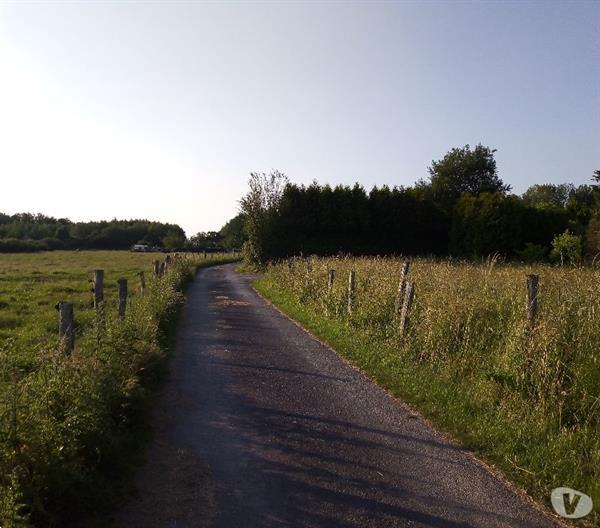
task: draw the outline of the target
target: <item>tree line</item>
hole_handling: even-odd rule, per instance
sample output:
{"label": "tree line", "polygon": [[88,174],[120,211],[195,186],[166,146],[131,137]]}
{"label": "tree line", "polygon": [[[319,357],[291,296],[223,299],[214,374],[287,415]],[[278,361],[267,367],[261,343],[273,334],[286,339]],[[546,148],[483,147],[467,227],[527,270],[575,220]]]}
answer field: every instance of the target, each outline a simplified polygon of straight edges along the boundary
{"label": "tree line", "polygon": [[178,225],[142,220],[117,220],[94,222],[79,222],[26,213],[12,215],[0,214],[0,252],[64,249],[128,249],[134,244],[143,244],[172,250],[217,251],[243,248],[246,259],[255,264],[300,254],[427,255],[478,258],[496,253],[511,259],[527,261],[577,261],[586,256],[594,257],[600,249],[600,171],[594,171],[590,185],[557,184],[534,184],[521,196],[511,194],[511,188],[500,179],[493,149],[479,144],[472,148],[468,145],[450,150],[444,157],[430,163],[428,180],[420,180],[410,187],[373,187],[369,192],[360,185],[332,187],[315,182],[307,186],[291,183],[282,172],[274,171],[268,174],[251,173],[248,192],[240,199],[240,212],[218,231],[200,232],[187,239],[182,228]]}
{"label": "tree line", "polygon": [[497,253],[512,259],[535,261],[550,259],[576,261],[582,258],[584,252],[594,256],[598,251],[600,198],[598,170],[593,175],[594,184],[575,186],[571,184],[544,184],[531,186],[521,197],[510,193],[511,188],[500,179],[494,157],[495,150],[480,144],[472,148],[468,145],[450,150],[442,159],[431,162],[428,180],[421,180],[411,187],[375,187],[368,192],[361,185],[333,187],[316,183],[307,186],[291,183],[279,170],[267,174],[251,173],[249,183],[249,190],[240,202],[246,238],[244,253],[248,261],[255,263],[302,254],[329,255],[339,253],[374,255],[405,254],[477,258]]}
{"label": "tree line", "polygon": [[243,228],[244,220],[241,214],[230,220],[217,232],[200,232],[187,239],[184,231],[179,225],[145,220],[119,220],[84,222],[74,222],[65,218],[55,218],[41,214],[21,213],[11,215],[0,213],[0,252],[22,252],[65,249],[108,249],[117,250],[130,249],[135,243],[168,250],[205,251],[214,252],[241,248],[245,238]]}
{"label": "tree line", "polygon": [[129,249],[132,245],[137,243],[169,249],[177,249],[187,244],[184,230],[179,225],[142,220],[119,220],[84,222],[73,222],[65,218],[58,219],[40,214],[21,213],[13,215],[0,213],[0,252],[9,252],[66,249]]}

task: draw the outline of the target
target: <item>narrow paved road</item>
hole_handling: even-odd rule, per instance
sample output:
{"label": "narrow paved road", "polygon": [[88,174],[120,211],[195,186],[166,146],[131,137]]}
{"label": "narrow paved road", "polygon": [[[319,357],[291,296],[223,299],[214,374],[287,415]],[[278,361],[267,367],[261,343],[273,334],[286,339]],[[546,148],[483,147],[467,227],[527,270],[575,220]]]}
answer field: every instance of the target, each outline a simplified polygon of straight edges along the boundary
{"label": "narrow paved road", "polygon": [[229,265],[202,270],[189,291],[170,377],[156,411],[156,436],[139,479],[140,494],[117,518],[117,525],[131,528],[216,526],[225,528],[312,527],[438,527],[442,528],[499,527],[547,528],[558,524],[541,513],[404,406],[352,368],[261,299],[249,286],[249,282]]}

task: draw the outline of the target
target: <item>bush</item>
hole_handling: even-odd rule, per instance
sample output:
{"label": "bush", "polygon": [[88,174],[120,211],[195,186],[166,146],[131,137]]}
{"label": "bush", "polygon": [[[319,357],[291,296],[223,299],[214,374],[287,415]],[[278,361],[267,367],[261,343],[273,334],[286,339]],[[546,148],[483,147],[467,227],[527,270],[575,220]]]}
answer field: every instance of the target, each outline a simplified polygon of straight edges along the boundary
{"label": "bush", "polygon": [[548,248],[538,244],[534,244],[528,242],[522,250],[516,252],[518,257],[523,261],[527,263],[541,262],[545,260],[548,252]]}
{"label": "bush", "polygon": [[561,265],[566,264],[576,264],[580,262],[582,258],[582,244],[581,237],[571,234],[567,229],[561,234],[555,236],[552,242],[552,248],[551,256],[553,260],[560,261]]}
{"label": "bush", "polygon": [[16,253],[21,252],[33,252],[40,251],[47,248],[38,241],[30,240],[24,240],[13,238],[5,238],[0,240],[0,252],[4,252],[7,253],[12,252]]}

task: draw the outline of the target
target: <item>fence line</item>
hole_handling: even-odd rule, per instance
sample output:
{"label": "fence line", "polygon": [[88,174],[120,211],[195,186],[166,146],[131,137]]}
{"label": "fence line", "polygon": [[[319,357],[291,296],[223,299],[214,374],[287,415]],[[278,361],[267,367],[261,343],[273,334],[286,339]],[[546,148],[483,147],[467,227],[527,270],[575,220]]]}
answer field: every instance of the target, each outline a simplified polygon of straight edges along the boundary
{"label": "fence line", "polygon": [[[58,324],[59,346],[66,354],[70,354],[74,349],[75,341],[75,311],[73,302],[60,300],[56,305],[59,320]],[[104,300],[105,270],[96,268],[93,272],[91,281],[92,287],[93,306],[98,320],[103,319],[105,315],[104,306]],[[155,280],[159,280],[165,277],[169,269],[173,268],[174,264],[183,262],[190,259],[189,255],[176,254],[172,256],[168,254],[163,261],[154,260],[152,264],[152,274]],[[117,281],[118,288],[117,305],[117,315],[119,319],[125,319],[129,295],[128,280],[120,277]],[[139,293],[145,295],[147,288],[144,270],[138,273],[140,281]],[[197,261],[197,257],[192,257]]]}
{"label": "fence line", "polygon": [[[394,302],[394,307],[393,318],[399,317],[399,331],[400,335],[405,335],[408,330],[408,325],[413,304],[416,292],[416,285],[414,281],[409,281],[408,278],[410,263],[410,259],[404,259],[402,265],[397,289]],[[538,309],[539,275],[535,274],[527,274],[526,279],[526,318],[529,325],[533,327],[538,317]],[[346,311],[349,316],[352,314],[356,300],[356,271],[350,270],[348,278],[348,284],[346,298]],[[327,269],[327,292],[329,296],[333,289],[336,273],[336,269]],[[287,259],[287,269],[288,273],[293,273],[292,259]]]}

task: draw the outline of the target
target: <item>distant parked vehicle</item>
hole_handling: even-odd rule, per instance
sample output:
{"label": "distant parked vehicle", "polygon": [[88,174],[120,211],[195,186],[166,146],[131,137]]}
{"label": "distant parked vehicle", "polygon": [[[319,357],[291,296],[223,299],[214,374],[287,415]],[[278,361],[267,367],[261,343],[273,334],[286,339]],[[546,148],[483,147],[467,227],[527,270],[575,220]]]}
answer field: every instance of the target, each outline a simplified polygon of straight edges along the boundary
{"label": "distant parked vehicle", "polygon": [[134,244],[131,249],[131,251],[136,252],[148,252],[153,250],[150,246],[142,244]]}

